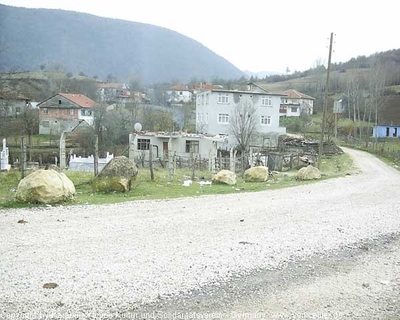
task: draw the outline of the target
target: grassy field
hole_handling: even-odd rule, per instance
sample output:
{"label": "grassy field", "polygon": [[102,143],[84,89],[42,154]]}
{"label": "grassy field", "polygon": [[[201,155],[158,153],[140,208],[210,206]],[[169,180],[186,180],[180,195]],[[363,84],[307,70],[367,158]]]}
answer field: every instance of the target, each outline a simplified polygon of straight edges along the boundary
{"label": "grassy field", "polygon": [[[312,182],[297,181],[295,178],[297,170],[275,173],[269,181],[262,183],[246,183],[239,175],[235,186],[221,185],[214,184],[210,185],[200,186],[199,181],[199,177],[203,177],[210,182],[211,178],[211,172],[196,172],[196,179],[190,187],[183,186],[183,181],[190,179],[191,174],[188,170],[180,169],[176,171],[174,178],[172,182],[168,182],[168,171],[164,169],[155,169],[155,181],[150,181],[150,174],[148,169],[140,169],[137,177],[130,192],[122,193],[101,193],[92,191],[91,184],[93,177],[93,173],[77,172],[71,172],[67,171],[66,174],[74,183],[76,190],[76,194],[74,200],[67,205],[101,204],[150,199],[168,199],[182,197],[192,197],[204,195],[252,192],[289,187]],[[23,204],[15,201],[15,195],[21,176],[19,171],[12,170],[8,173],[0,173],[0,208],[12,208],[38,206],[40,205]],[[354,168],[351,160],[349,156],[344,154],[330,157],[322,160],[320,169],[323,175],[322,179],[327,179],[346,175],[352,172]]]}

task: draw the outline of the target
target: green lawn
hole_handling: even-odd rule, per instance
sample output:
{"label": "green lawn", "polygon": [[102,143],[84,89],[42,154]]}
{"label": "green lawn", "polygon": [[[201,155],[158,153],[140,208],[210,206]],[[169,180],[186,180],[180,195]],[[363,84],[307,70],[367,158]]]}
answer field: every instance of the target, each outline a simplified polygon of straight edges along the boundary
{"label": "green lawn", "polygon": [[[183,181],[190,179],[191,173],[189,170],[180,169],[176,170],[174,178],[172,182],[168,181],[168,171],[164,169],[155,169],[155,180],[151,182],[150,173],[148,169],[140,169],[137,177],[130,192],[122,193],[106,193],[92,192],[91,183],[94,173],[76,172],[67,171],[66,174],[74,183],[76,190],[76,194],[74,199],[69,205],[88,204],[100,204],[149,199],[168,199],[182,197],[192,197],[204,195],[252,192],[289,187],[312,182],[297,181],[295,178],[297,170],[275,173],[269,181],[262,183],[246,183],[238,174],[237,184],[233,186],[215,184],[211,185],[199,186],[200,176],[209,181],[211,180],[211,173],[207,171],[201,172],[196,172],[196,179],[189,187],[183,186]],[[15,195],[21,176],[19,171],[12,170],[8,173],[0,173],[0,208],[11,208],[35,206],[41,206],[17,203],[14,199]],[[321,164],[322,179],[327,179],[345,175],[353,171],[353,165],[349,156],[344,154],[322,159]]]}

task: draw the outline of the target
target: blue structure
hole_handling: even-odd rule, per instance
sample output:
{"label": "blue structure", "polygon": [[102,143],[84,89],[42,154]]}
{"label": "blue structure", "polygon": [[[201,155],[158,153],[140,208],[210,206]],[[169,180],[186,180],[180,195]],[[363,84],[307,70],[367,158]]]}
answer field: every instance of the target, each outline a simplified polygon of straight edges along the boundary
{"label": "blue structure", "polygon": [[400,135],[400,126],[388,125],[377,125],[379,126],[374,126],[373,131],[373,137],[382,138],[398,138]]}

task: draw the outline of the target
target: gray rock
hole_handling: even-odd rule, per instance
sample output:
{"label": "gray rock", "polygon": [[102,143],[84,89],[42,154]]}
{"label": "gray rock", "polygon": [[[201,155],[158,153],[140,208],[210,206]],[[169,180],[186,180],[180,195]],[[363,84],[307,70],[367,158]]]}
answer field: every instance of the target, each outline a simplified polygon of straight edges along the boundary
{"label": "gray rock", "polygon": [[118,157],[114,157],[103,169],[96,177],[94,182],[92,186],[95,191],[106,192],[110,192],[114,191],[119,192],[126,192],[130,190],[132,181],[137,177],[138,171],[137,167],[134,161],[129,159],[123,155]]}

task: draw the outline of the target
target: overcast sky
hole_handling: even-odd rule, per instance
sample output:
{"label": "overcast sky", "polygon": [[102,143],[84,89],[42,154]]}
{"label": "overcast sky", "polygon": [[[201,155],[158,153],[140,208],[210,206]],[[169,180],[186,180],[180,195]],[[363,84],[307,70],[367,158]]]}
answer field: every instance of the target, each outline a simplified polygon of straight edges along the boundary
{"label": "overcast sky", "polygon": [[369,1],[347,0],[326,1],[322,0],[281,0],[277,1],[265,0],[240,1],[236,0],[204,0],[198,1],[176,0],[124,0],[102,1],[68,0],[0,0],[1,4],[33,8],[52,8],[90,13],[99,16],[147,23],[171,29],[198,41],[242,70],[285,72],[287,67],[293,72],[306,70],[318,63],[326,63],[328,59],[329,36],[331,32],[335,33],[332,62],[344,62],[354,57],[400,48],[397,1],[391,0]]}

